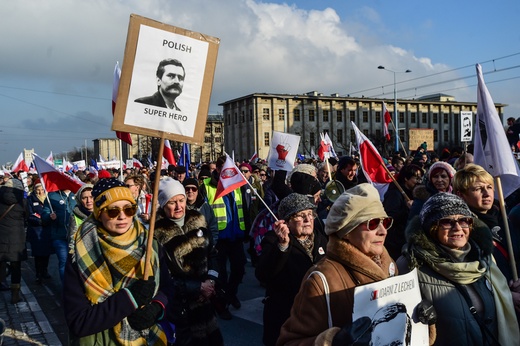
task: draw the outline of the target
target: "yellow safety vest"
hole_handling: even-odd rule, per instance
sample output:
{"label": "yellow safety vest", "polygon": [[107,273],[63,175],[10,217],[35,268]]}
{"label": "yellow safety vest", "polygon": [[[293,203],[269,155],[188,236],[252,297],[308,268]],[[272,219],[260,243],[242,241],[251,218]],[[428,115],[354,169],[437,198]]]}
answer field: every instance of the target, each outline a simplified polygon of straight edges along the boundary
{"label": "yellow safety vest", "polygon": [[[205,186],[208,199],[208,203],[210,204],[213,209],[216,219],[217,219],[218,229],[220,231],[225,229],[227,225],[227,220],[226,207],[222,197],[215,200],[214,199],[216,192],[216,188],[210,184],[211,178],[206,178],[203,182]],[[234,192],[235,200],[237,208],[240,228],[243,231],[245,231],[245,223],[242,204],[242,195],[240,189],[237,189],[232,192]]]}

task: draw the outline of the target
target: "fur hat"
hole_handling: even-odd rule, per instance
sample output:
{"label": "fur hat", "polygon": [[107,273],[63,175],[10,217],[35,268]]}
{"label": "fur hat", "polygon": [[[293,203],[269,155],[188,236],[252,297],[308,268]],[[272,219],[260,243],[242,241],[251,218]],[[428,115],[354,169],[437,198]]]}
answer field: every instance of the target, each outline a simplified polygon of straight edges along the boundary
{"label": "fur hat", "polygon": [[6,182],[5,183],[3,186],[21,190],[24,190],[24,187],[22,181],[19,181],[21,180],[15,178],[11,178]]}
{"label": "fur hat", "polygon": [[329,235],[336,233],[339,238],[342,238],[363,222],[373,218],[377,218],[388,217],[381,202],[379,193],[375,187],[367,183],[362,183],[344,192],[334,203],[331,208],[327,217],[325,228],[325,233]]}
{"label": "fur hat", "polygon": [[[126,200],[133,204],[137,203],[136,202],[129,188],[126,187],[123,182],[115,178],[105,178],[99,180],[93,187],[92,192],[92,196],[94,200],[94,217],[98,219],[102,209],[115,202],[123,200]],[[84,185],[83,189],[86,187]]]}
{"label": "fur hat", "polygon": [[472,217],[472,213],[466,203],[458,196],[451,193],[440,192],[433,195],[426,201],[421,210],[420,215],[420,219],[424,230],[429,231],[435,222],[443,218],[454,215],[462,215]]}
{"label": "fur hat", "polygon": [[281,200],[278,209],[278,214],[281,219],[287,220],[293,215],[301,211],[309,209],[316,210],[316,205],[310,202],[309,198],[307,196],[297,193],[291,193],[286,197]]}
{"label": "fur hat", "polygon": [[171,198],[175,196],[180,195],[186,196],[184,186],[177,180],[170,177],[165,178],[160,180],[159,185],[159,192],[158,197],[159,203],[161,208],[163,208]]}
{"label": "fur hat", "polygon": [[428,180],[431,181],[431,178],[434,173],[439,170],[445,170],[448,174],[450,181],[452,180],[456,172],[456,171],[453,166],[446,162],[442,161],[438,161],[436,162],[430,166],[428,173]]}
{"label": "fur hat", "polygon": [[317,193],[317,192],[321,190],[321,186],[318,180],[313,176],[306,173],[300,172],[294,172],[291,176],[290,182],[292,190],[297,193],[305,195],[313,195]]}

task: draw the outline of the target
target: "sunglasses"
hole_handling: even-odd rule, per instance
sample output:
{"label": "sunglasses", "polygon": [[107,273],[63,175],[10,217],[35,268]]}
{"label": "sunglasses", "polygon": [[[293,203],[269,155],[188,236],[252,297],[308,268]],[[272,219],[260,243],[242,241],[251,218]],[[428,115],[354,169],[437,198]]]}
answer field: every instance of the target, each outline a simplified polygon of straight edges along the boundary
{"label": "sunglasses", "polygon": [[135,186],[137,185],[133,184],[135,185],[129,184],[124,185],[128,188]]}
{"label": "sunglasses", "polygon": [[368,230],[371,231],[375,231],[379,226],[381,224],[388,230],[393,224],[393,218],[391,217],[387,217],[385,218],[373,218],[366,221],[366,225]]}
{"label": "sunglasses", "polygon": [[102,209],[102,213],[104,210],[108,216],[112,219],[117,218],[120,214],[122,210],[127,217],[132,217],[136,214],[137,210],[137,205],[133,204],[132,205],[128,205],[124,207],[113,207],[109,208],[107,207]]}
{"label": "sunglasses", "polygon": [[455,227],[457,223],[461,228],[470,228],[473,224],[473,218],[469,217],[462,217],[457,219],[449,218],[443,218],[437,221],[438,227],[446,229],[450,229],[454,227]]}
{"label": "sunglasses", "polygon": [[186,188],[185,186],[185,191],[188,192],[196,192],[198,191],[197,187],[187,186]]}
{"label": "sunglasses", "polygon": [[260,176],[266,176],[266,174],[264,173],[260,173]]}
{"label": "sunglasses", "polygon": [[248,170],[241,170],[242,173],[247,173],[250,171]]}

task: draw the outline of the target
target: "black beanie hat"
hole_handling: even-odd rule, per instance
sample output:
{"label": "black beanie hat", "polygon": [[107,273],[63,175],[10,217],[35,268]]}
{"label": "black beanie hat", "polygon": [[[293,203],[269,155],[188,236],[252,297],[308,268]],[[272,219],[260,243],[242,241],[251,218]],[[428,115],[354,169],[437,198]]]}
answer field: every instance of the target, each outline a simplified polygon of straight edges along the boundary
{"label": "black beanie hat", "polygon": [[321,190],[321,186],[318,180],[314,177],[308,174],[300,172],[295,172],[291,175],[291,179],[290,181],[292,190],[297,193],[305,195],[313,195],[317,193],[317,192]]}

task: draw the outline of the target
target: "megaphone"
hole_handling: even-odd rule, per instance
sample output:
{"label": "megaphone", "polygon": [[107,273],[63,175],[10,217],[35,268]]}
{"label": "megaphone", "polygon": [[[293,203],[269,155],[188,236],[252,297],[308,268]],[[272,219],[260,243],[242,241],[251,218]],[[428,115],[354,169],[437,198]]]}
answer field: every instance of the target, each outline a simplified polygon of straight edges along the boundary
{"label": "megaphone", "polygon": [[330,201],[334,202],[345,190],[345,189],[341,182],[340,182],[336,180],[330,180],[326,185],[324,189],[324,194]]}

